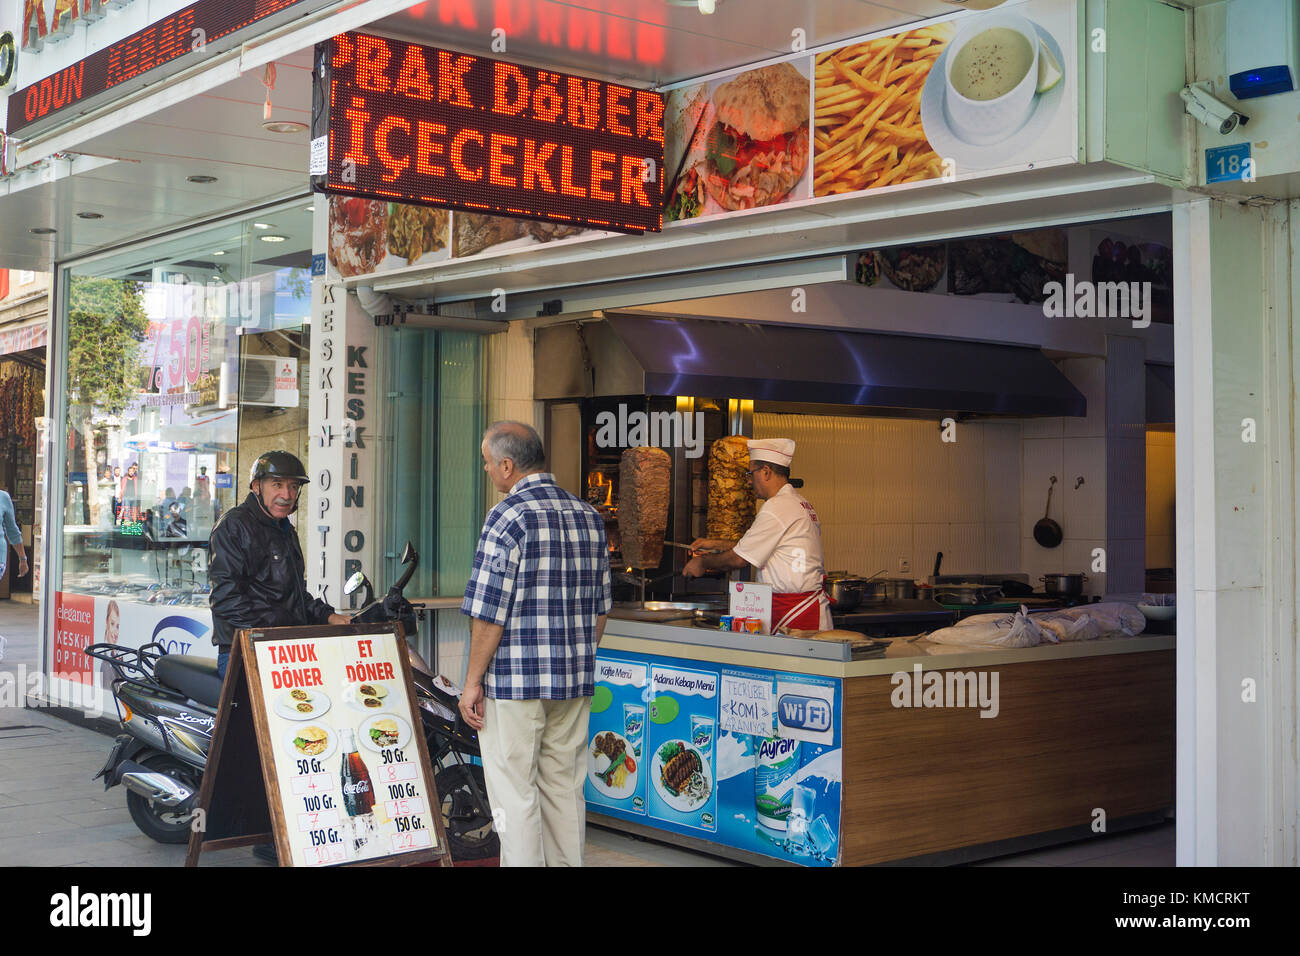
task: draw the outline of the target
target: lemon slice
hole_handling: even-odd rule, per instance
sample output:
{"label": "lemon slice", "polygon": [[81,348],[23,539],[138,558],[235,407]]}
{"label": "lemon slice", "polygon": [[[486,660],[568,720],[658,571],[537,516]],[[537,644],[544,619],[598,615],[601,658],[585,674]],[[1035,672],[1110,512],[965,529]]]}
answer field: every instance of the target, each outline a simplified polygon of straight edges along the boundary
{"label": "lemon slice", "polygon": [[1045,93],[1054,88],[1061,80],[1063,76],[1062,68],[1044,41],[1040,39],[1040,44],[1036,93]]}

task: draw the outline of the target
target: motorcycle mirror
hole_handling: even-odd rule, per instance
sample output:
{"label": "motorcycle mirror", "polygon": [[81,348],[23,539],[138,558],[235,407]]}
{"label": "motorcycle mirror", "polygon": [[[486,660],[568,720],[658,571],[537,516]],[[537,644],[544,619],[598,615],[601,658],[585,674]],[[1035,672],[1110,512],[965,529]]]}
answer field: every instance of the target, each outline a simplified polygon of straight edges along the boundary
{"label": "motorcycle mirror", "polygon": [[417,557],[415,550],[409,540],[402,550],[399,560],[400,564],[405,565]]}
{"label": "motorcycle mirror", "polygon": [[344,594],[351,594],[364,585],[366,581],[365,576],[362,571],[357,571],[350,576],[344,586]]}

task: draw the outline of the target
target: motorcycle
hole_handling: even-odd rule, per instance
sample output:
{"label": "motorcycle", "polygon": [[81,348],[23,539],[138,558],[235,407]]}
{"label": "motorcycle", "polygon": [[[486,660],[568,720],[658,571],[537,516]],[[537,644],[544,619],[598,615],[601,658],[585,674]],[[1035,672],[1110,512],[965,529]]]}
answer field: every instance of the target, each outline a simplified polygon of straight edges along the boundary
{"label": "motorcycle", "polygon": [[[408,641],[407,653],[430,760],[435,769],[434,781],[441,803],[448,842],[454,859],[469,860],[498,856],[501,848],[488,798],[477,733],[466,724],[459,710],[460,688],[443,675],[437,675]],[[415,609],[401,593],[418,564],[418,555],[408,542],[399,560],[407,569],[382,599],[375,600],[372,582],[359,570],[344,583],[345,595],[364,589],[363,607],[352,617],[353,623],[401,622],[405,634],[415,634]]]}
{"label": "motorcycle", "polygon": [[[108,643],[91,644],[84,653],[108,664],[116,674],[110,686],[123,730],[95,780],[103,778],[106,790],[120,784],[126,788],[129,813],[139,829],[158,843],[187,843],[211,742],[222,685],[212,657],[170,654],[156,641],[137,650]],[[455,859],[476,859],[499,855],[499,845],[487,796],[477,737],[459,715],[459,687],[434,672],[408,641],[407,648],[424,733],[441,801],[448,841]],[[375,600],[371,583],[359,571],[350,578],[345,593],[365,587],[366,601],[352,620],[356,623],[402,622],[405,634],[415,634],[417,609],[401,594],[418,564],[418,554],[408,542],[400,558],[406,571],[381,600]]]}

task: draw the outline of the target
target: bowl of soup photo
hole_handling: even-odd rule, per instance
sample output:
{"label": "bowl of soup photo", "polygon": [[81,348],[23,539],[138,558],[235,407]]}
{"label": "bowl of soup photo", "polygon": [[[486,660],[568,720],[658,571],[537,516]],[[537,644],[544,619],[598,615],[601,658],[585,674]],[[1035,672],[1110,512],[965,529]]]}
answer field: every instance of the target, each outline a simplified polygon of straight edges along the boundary
{"label": "bowl of soup photo", "polygon": [[953,131],[963,140],[973,145],[988,145],[1006,139],[1023,125],[1033,108],[1038,76],[1039,37],[1033,23],[1017,14],[1001,13],[972,18],[950,44],[946,55],[945,74],[946,109]]}

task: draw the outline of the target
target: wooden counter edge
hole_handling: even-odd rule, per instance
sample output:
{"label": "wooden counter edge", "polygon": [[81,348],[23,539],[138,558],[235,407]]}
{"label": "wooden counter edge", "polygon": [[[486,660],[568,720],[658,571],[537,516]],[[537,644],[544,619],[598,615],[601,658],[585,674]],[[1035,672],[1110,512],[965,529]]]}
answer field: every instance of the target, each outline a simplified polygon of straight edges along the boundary
{"label": "wooden counter edge", "polygon": [[742,651],[674,642],[668,625],[663,639],[611,634],[617,622],[611,620],[599,649],[664,656],[736,666],[842,678],[885,675],[911,670],[919,664],[923,671],[990,667],[1033,662],[1148,652],[1175,649],[1175,636],[1157,635],[1040,645],[1034,647],[968,651],[949,654],[874,658],[865,660],[842,662],[792,655]]}

